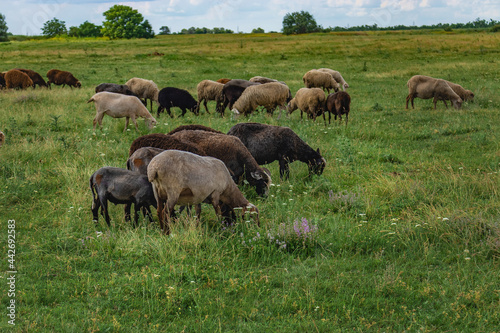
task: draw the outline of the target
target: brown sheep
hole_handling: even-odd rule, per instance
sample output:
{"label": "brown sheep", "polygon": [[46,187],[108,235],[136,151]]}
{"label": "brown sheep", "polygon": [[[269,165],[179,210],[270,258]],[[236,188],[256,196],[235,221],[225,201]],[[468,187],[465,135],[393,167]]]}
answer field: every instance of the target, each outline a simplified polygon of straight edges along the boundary
{"label": "brown sheep", "polygon": [[445,80],[422,75],[416,75],[408,80],[407,84],[409,92],[406,98],[406,109],[408,109],[408,103],[411,101],[412,108],[414,108],[414,98],[428,99],[433,98],[434,109],[436,109],[436,104],[438,100],[445,101],[449,99],[457,110],[461,108],[462,100],[452,89]]}
{"label": "brown sheep", "polygon": [[326,101],[326,109],[329,113],[329,124],[331,121],[331,114],[333,113],[335,117],[334,119],[336,120],[338,115],[341,123],[342,119],[342,115],[345,114],[346,118],[346,127],[348,122],[348,117],[350,109],[351,97],[346,91],[340,91],[335,93],[329,94]]}
{"label": "brown sheep", "polygon": [[169,149],[173,149],[187,151],[200,155],[206,155],[205,151],[201,148],[195,145],[188,142],[184,142],[172,136],[164,134],[158,133],[154,133],[139,137],[133,141],[129,150],[129,156],[131,156],[134,152],[140,148],[145,147],[151,147],[158,148],[166,150]]}
{"label": "brown sheep", "polygon": [[18,70],[14,69],[12,69],[5,73],[5,76],[4,74],[7,89],[25,89],[31,86],[33,86],[33,82],[30,77],[26,74]]}
{"label": "brown sheep", "polygon": [[62,85],[63,88],[66,85],[70,86],[70,88],[74,87],[79,88],[81,88],[81,82],[77,79],[75,78],[73,74],[67,71],[63,71],[56,69],[52,69],[47,72],[48,81],[47,83],[50,89],[52,83],[56,85]]}
{"label": "brown sheep", "polygon": [[32,79],[33,83],[33,88],[37,87],[35,86],[37,85],[40,87],[46,87],[47,89],[48,85],[47,84],[40,74],[35,71],[28,69],[16,69],[26,74]]}
{"label": "brown sheep", "polygon": [[321,88],[300,88],[297,92],[294,98],[288,103],[287,108],[289,114],[291,114],[294,110],[299,109],[301,110],[301,120],[304,112],[315,121],[317,116],[318,115],[323,114],[323,118],[326,126],[325,111],[324,113],[326,99],[325,94]]}
{"label": "brown sheep", "polygon": [[219,131],[203,125],[193,124],[189,124],[191,125],[181,125],[167,133],[169,135],[185,130],[200,130],[217,133],[223,134],[223,132]]}

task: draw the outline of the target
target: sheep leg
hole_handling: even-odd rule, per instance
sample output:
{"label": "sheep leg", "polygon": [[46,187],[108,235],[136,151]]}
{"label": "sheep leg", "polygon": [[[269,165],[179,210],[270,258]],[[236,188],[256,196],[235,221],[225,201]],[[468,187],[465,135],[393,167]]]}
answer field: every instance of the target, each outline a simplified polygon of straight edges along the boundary
{"label": "sheep leg", "polygon": [[168,230],[168,225],[166,229],[165,222],[165,210],[166,206],[164,205],[164,201],[160,199],[158,199],[157,202],[157,213],[159,221],[160,228],[164,233],[168,234],[170,232],[166,230]]}
{"label": "sheep leg", "polygon": [[139,131],[137,122],[135,117],[131,117],[133,123],[134,123],[136,130],[137,131]]}
{"label": "sheep leg", "polygon": [[169,106],[166,108],[167,112],[171,118],[173,118],[173,114],[171,113],[170,106]]}
{"label": "sheep leg", "polygon": [[197,218],[197,224],[200,221],[201,217],[201,204],[197,204],[195,207],[196,214]]}
{"label": "sheep leg", "polygon": [[124,211],[125,221],[130,221],[131,219],[130,213],[131,211],[131,203],[126,203],[124,207]]}
{"label": "sheep leg", "polygon": [[187,109],[185,108],[181,108],[182,111],[181,116],[184,117],[184,116],[187,111]]}
{"label": "sheep leg", "polygon": [[285,157],[280,157],[279,160],[280,175],[280,179],[288,179],[289,177],[289,166],[288,162]]}
{"label": "sheep leg", "polygon": [[205,109],[207,114],[211,114],[210,113],[207,106],[207,100],[206,99],[203,101]]}
{"label": "sheep leg", "polygon": [[101,198],[101,211],[105,218],[107,224],[109,228],[110,226],[111,228],[110,219],[110,218],[108,210],[108,205],[107,198]]}
{"label": "sheep leg", "polygon": [[99,198],[95,197],[94,197],[91,210],[92,210],[93,217],[93,221],[98,222],[98,211],[100,206],[100,202]]}
{"label": "sheep leg", "polygon": [[348,123],[348,113],[346,113],[346,127]]}

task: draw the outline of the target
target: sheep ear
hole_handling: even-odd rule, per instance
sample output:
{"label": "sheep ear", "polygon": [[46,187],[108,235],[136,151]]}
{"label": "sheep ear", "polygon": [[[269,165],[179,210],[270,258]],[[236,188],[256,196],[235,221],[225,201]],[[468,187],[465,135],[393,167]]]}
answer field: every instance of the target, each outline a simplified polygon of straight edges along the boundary
{"label": "sheep ear", "polygon": [[319,147],[316,151],[317,153],[321,155],[320,152]]}
{"label": "sheep ear", "polygon": [[252,172],[250,173],[253,178],[257,180],[261,180],[262,178],[262,176],[257,172]]}

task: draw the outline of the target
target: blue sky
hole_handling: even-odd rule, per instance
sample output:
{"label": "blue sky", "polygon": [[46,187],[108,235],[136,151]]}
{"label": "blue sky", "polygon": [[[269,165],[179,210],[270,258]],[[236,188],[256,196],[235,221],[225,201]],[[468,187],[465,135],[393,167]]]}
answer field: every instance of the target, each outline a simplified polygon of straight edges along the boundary
{"label": "blue sky", "polygon": [[103,12],[116,4],[123,4],[138,10],[151,24],[157,34],[161,26],[168,26],[173,33],[189,27],[222,27],[238,32],[249,32],[255,28],[260,27],[266,31],[281,31],[282,21],[286,13],[304,10],[312,14],[317,23],[325,27],[367,25],[376,24],[381,27],[399,25],[424,25],[442,23],[465,23],[477,19],[475,18],[500,20],[500,0],[469,1],[457,0],[299,0],[256,0],[252,1],[234,0],[218,0],[214,1],[194,0],[141,1],[111,2],[99,0],[78,0],[74,1],[62,0],[25,0],[5,1],[0,2],[0,13],[5,15],[9,32],[15,34],[40,35],[44,23],[54,18],[64,21],[67,27],[78,26],[85,21],[100,25],[104,19]]}

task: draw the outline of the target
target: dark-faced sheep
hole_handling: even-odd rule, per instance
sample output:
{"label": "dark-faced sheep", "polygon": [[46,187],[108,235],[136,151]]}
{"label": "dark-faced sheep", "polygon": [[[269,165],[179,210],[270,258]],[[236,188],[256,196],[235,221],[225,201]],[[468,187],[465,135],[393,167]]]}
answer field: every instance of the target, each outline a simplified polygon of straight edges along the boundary
{"label": "dark-faced sheep", "polygon": [[125,204],[125,219],[130,221],[130,206],[134,203],[134,223],[137,227],[138,221],[138,211],[143,207],[151,220],[150,206],[156,207],[156,201],[151,184],[146,175],[142,175],[137,172],[114,167],[103,167],[96,171],[90,178],[89,182],[93,197],[92,208],[93,220],[97,222],[99,208],[101,208],[101,213],[105,218],[106,222],[110,227],[110,219],[108,209],[108,201],[117,204]]}
{"label": "dark-faced sheep", "polygon": [[300,88],[297,92],[294,98],[288,103],[287,108],[289,115],[296,109],[300,109],[301,113],[301,120],[303,117],[303,112],[305,112],[307,116],[311,117],[315,121],[317,116],[322,114],[326,125],[325,111],[324,113],[326,99],[324,91],[320,88]]}
{"label": "dark-faced sheep", "polygon": [[[243,209],[243,213],[247,210],[257,213],[257,224],[258,222],[258,209],[246,199],[233,181],[227,167],[219,159],[207,156],[201,156],[187,152],[174,150],[167,150],[154,157],[148,167],[148,179],[152,183],[154,194],[157,200],[157,210],[160,227],[167,236],[170,232],[169,224],[175,205],[196,205],[198,220],[201,213],[201,202],[211,203],[217,215],[221,216],[221,203],[232,209],[239,207]],[[166,215],[168,221],[164,221]]]}
{"label": "dark-faced sheep", "polygon": [[261,167],[258,164],[240,139],[234,136],[198,130],[191,131],[184,130],[170,135],[182,141],[191,143],[204,150],[207,156],[211,156],[219,159],[223,161],[232,174],[235,182],[239,183],[242,177],[245,177],[249,184],[254,187],[258,195],[262,196],[266,196],[271,182],[271,178],[266,171]]}
{"label": "dark-faced sheep", "polygon": [[246,88],[253,85],[258,85],[261,83],[246,81],[248,80],[237,79],[233,79],[224,85],[222,93],[223,104],[219,105],[217,110],[223,117],[226,107],[232,109],[234,104],[238,99]]}
{"label": "dark-faced sheep", "polygon": [[33,88],[37,87],[35,86],[37,85],[40,87],[46,87],[47,89],[48,85],[47,84],[40,74],[35,71],[28,69],[17,69],[20,71],[26,74],[32,79],[33,83]]}
{"label": "dark-faced sheep", "polygon": [[208,109],[207,102],[212,100],[216,102],[216,111],[218,105],[222,103],[222,89],[224,84],[215,81],[209,80],[204,80],[197,84],[198,109],[202,102],[208,115],[210,113]]}
{"label": "dark-faced sheep", "polygon": [[308,88],[321,88],[329,93],[332,88],[336,93],[339,89],[339,85],[337,81],[333,78],[331,74],[327,73],[317,70],[310,70],[304,74],[303,79],[304,84]]}
{"label": "dark-faced sheep", "polygon": [[280,173],[280,178],[289,178],[289,164],[297,160],[306,163],[308,166],[310,175],[315,174],[321,175],[327,163],[318,150],[313,149],[288,127],[275,126],[257,123],[239,123],[229,130],[228,135],[237,136],[248,149],[259,165],[267,164],[277,160],[279,161]]}
{"label": "dark-faced sheep", "polygon": [[340,86],[344,92],[349,86],[347,82],[346,82],[340,73],[340,72],[327,68],[319,68],[318,71],[321,71],[330,74],[334,79]]}
{"label": "dark-faced sheep", "polygon": [[232,111],[238,114],[240,113],[247,115],[253,112],[259,106],[263,106],[271,116],[275,108],[280,107],[280,110],[285,109],[288,102],[292,99],[290,89],[284,84],[277,82],[272,82],[264,84],[251,86],[245,89],[233,106]]}
{"label": "dark-faced sheep", "polygon": [[[105,91],[115,93],[132,96],[134,96],[140,98],[126,85],[111,83],[102,83],[95,87],[95,93],[97,93]],[[145,102],[142,103],[145,104]]]}
{"label": "dark-faced sheep", "polygon": [[63,71],[56,69],[52,69],[47,72],[48,81],[47,83],[49,87],[50,88],[51,88],[51,84],[60,85],[63,87],[66,85],[70,86],[70,88],[76,87],[77,88],[81,88],[81,82],[77,79],[75,78],[73,74],[67,71]]}
{"label": "dark-faced sheep", "polygon": [[127,169],[133,171],[139,172],[140,174],[147,175],[147,167],[152,159],[152,158],[165,150],[165,149],[150,147],[141,147],[134,152],[128,159],[126,163]]}
{"label": "dark-faced sheep", "polygon": [[96,109],[96,115],[93,122],[94,131],[98,123],[101,128],[102,126],[102,120],[105,114],[114,118],[121,118],[125,117],[126,121],[124,131],[126,131],[131,118],[137,131],[139,130],[135,119],[141,117],[145,119],[145,122],[149,129],[152,129],[156,123],[155,118],[151,115],[147,109],[137,97],[108,92],[105,91],[97,93],[90,98],[87,103],[94,102]]}
{"label": "dark-faced sheep", "polygon": [[329,124],[331,121],[331,115],[333,112],[336,121],[337,115],[342,122],[342,115],[346,114],[345,115],[346,119],[346,126],[347,126],[351,100],[350,95],[344,91],[340,91],[335,93],[329,94],[326,101],[326,109],[329,113]]}
{"label": "dark-faced sheep", "polygon": [[26,74],[18,70],[14,69],[7,71],[4,76],[6,84],[7,89],[25,89],[33,86],[33,82],[30,77]]}
{"label": "dark-faced sheep", "polygon": [[142,136],[135,139],[132,143],[129,150],[129,156],[131,156],[134,152],[140,148],[145,147],[150,147],[159,148],[165,150],[171,149],[187,151],[200,155],[206,155],[205,151],[201,148],[191,143],[183,141],[170,135],[159,133],[153,133],[146,135]]}
{"label": "dark-faced sheep", "polygon": [[173,118],[173,116],[170,110],[171,107],[179,107],[182,111],[181,116],[184,116],[188,109],[196,115],[200,114],[199,113],[199,107],[198,103],[188,91],[183,89],[172,87],[167,87],[160,90],[158,97],[158,101],[159,105],[157,113],[159,117],[161,112],[166,109],[168,114]]}
{"label": "dark-faced sheep", "polygon": [[148,98],[150,101],[150,109],[153,113],[153,101],[158,102],[158,98],[159,90],[157,84],[151,80],[148,80],[140,78],[134,77],[127,81],[125,85],[139,98],[144,100],[144,104],[147,108],[147,104]]}
{"label": "dark-faced sheep", "polygon": [[408,80],[407,85],[409,93],[406,99],[406,109],[408,109],[408,103],[411,101],[412,108],[414,108],[414,99],[417,98],[428,99],[433,98],[434,109],[436,109],[436,104],[438,100],[445,101],[449,99],[457,110],[461,108],[462,100],[452,89],[445,80],[422,75],[416,75]]}

